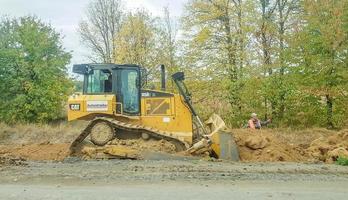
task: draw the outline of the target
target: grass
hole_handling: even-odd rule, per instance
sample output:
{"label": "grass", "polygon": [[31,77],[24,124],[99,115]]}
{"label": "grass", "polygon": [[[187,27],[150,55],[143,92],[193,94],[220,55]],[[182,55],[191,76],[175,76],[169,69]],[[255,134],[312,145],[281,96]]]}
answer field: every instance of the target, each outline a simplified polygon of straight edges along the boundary
{"label": "grass", "polygon": [[339,157],[336,162],[336,164],[344,166],[348,166],[348,157]]}
{"label": "grass", "polygon": [[0,123],[0,145],[5,144],[22,144],[39,143],[43,143],[48,141],[52,143],[64,143],[71,142],[79,133],[83,129],[86,124],[82,122],[78,122],[72,123],[63,122],[55,125],[41,124],[22,124],[8,125],[4,123]]}

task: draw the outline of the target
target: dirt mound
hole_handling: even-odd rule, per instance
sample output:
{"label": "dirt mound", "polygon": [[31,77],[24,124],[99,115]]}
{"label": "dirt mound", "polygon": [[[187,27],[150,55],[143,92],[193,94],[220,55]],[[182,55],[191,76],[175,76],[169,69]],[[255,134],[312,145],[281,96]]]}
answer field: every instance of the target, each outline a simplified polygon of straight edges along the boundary
{"label": "dirt mound", "polygon": [[[69,148],[70,144],[78,135],[85,126],[87,122],[77,122],[73,123],[63,123],[55,125],[18,124],[11,126],[0,122],[0,156],[4,156],[5,158],[20,157],[30,160],[54,160],[58,161],[62,160],[69,155]],[[144,141],[143,139],[133,140],[119,140],[115,139],[109,143],[109,148],[95,146],[86,141],[86,145],[78,155],[85,158],[104,158],[113,157],[116,155],[127,154],[124,152],[147,151],[170,153],[176,152],[174,145],[169,142],[162,140],[158,141],[152,140]],[[132,154],[133,156],[128,155],[133,158],[135,154]]]}
{"label": "dirt mound", "polygon": [[270,142],[270,138],[264,136],[260,134],[253,134],[249,136],[248,136],[245,141],[245,146],[249,147],[249,148],[254,150],[261,149],[265,148],[269,143]]}
{"label": "dirt mound", "polygon": [[241,161],[279,161],[302,162],[317,162],[319,161],[329,163],[333,163],[340,156],[348,157],[348,130],[344,130],[337,132],[320,129],[308,131],[309,130],[299,131],[294,131],[290,133],[280,130],[267,130],[269,129],[253,131],[246,129],[240,129],[232,131],[239,147],[240,157]]}
{"label": "dirt mound", "polygon": [[19,157],[28,160],[49,160],[60,161],[67,157],[69,153],[69,148],[70,144],[52,144],[46,143],[44,144],[39,144],[17,145],[5,145],[0,146],[0,156],[8,158],[15,157]]}
{"label": "dirt mound", "polygon": [[337,158],[341,156],[346,157],[348,157],[348,130],[344,130],[340,132],[335,134],[328,137],[321,137],[311,142],[309,146],[306,150],[307,153],[312,159],[329,163],[332,163],[337,160]]}
{"label": "dirt mound", "polygon": [[305,160],[304,152],[300,149],[290,144],[283,143],[273,134],[269,132],[265,131],[238,130],[233,132],[236,142],[239,147],[240,157],[241,161],[258,161],[262,162],[269,161],[286,161],[297,162]]}
{"label": "dirt mound", "polygon": [[[171,143],[167,141],[163,140],[148,140],[146,141],[142,139],[132,140],[123,140],[115,139],[107,145],[103,147],[99,147],[87,142],[78,154],[80,156],[85,159],[96,159],[119,158],[142,159],[142,152],[152,152],[175,153],[175,146]],[[9,145],[0,145],[0,156],[9,159],[15,157],[19,157],[28,160],[46,160],[61,161],[65,159],[69,154],[70,143],[53,144],[46,142],[47,143],[35,144]]]}

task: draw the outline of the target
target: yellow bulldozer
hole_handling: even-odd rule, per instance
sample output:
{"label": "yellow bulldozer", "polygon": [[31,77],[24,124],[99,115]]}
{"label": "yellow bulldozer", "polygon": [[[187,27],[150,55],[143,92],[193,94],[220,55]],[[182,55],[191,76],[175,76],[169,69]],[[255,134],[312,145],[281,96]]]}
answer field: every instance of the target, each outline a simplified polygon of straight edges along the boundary
{"label": "yellow bulldozer", "polygon": [[[178,72],[172,75],[172,79],[177,87],[178,94],[171,93],[166,91],[166,82],[165,78],[166,74],[164,65],[160,65],[161,71],[161,90],[152,90],[143,88],[147,75],[145,68],[131,64],[79,64],[73,66],[73,72],[78,74],[83,75],[83,89],[82,94],[75,94],[70,97],[68,101],[68,121],[79,120],[87,120],[90,122],[81,133],[72,143],[70,149],[73,154],[79,145],[87,138],[94,144],[100,146],[104,146],[114,138],[127,139],[143,138],[145,140],[151,139],[168,141],[175,145],[176,151],[185,151],[191,153],[206,151],[212,156],[217,158],[238,160],[238,150],[231,134],[223,130],[225,127],[223,121],[217,116],[209,122],[210,128],[204,125],[191,103],[191,96],[184,82],[185,77],[183,72]],[[214,123],[220,120],[219,124]]]}

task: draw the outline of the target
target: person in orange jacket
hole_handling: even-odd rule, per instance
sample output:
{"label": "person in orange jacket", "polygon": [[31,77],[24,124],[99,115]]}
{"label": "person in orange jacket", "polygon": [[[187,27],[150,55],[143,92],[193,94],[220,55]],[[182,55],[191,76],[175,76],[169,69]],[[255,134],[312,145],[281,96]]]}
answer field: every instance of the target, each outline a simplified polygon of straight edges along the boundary
{"label": "person in orange jacket", "polygon": [[253,129],[261,129],[261,127],[266,125],[270,123],[271,121],[271,119],[266,120],[268,121],[263,121],[259,120],[256,113],[253,113],[252,112],[251,117],[248,122],[248,128]]}

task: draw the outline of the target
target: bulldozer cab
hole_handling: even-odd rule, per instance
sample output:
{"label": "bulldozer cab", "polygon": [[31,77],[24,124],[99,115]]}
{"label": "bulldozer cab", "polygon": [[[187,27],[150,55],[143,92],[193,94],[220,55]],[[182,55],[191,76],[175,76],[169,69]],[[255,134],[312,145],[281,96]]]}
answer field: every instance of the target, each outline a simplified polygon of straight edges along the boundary
{"label": "bulldozer cab", "polygon": [[80,74],[84,76],[83,91],[83,95],[99,95],[114,94],[116,97],[116,111],[118,114],[131,115],[140,115],[140,109],[141,101],[140,97],[141,93],[141,78],[140,67],[136,65],[127,65],[105,64],[82,64],[78,65],[73,65],[73,72]]}

